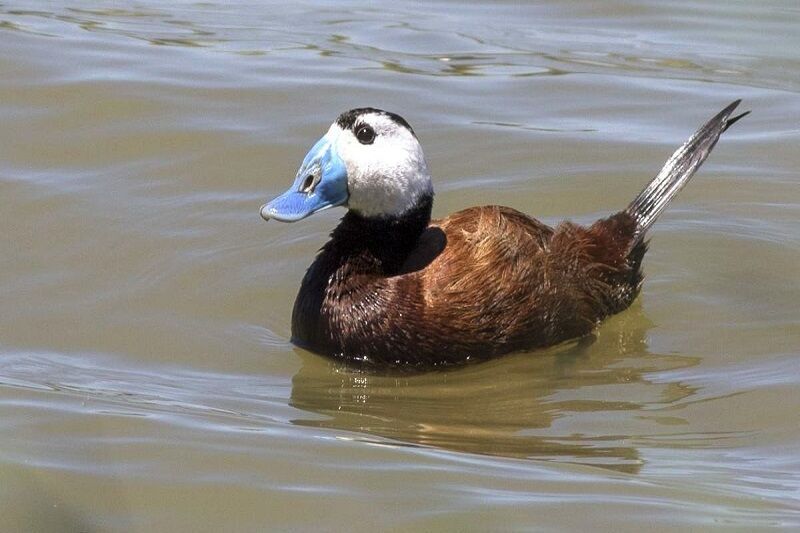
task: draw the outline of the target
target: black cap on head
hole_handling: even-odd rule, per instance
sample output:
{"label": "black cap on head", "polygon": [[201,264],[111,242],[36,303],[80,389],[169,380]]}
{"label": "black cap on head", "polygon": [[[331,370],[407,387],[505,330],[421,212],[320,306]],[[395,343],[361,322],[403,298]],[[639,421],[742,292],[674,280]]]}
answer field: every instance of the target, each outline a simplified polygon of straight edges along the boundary
{"label": "black cap on head", "polygon": [[412,128],[404,118],[394,113],[370,107],[352,109],[341,114],[336,120],[336,124],[344,129],[353,130],[358,118],[363,115],[368,114],[376,114],[384,116],[401,126],[407,129],[412,135],[416,136]]}

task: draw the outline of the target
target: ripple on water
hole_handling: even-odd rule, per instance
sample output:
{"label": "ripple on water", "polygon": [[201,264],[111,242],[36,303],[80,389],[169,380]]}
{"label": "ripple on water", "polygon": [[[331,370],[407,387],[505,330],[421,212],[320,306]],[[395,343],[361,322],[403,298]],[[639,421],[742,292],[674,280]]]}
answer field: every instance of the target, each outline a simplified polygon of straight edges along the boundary
{"label": "ripple on water", "polygon": [[[290,4],[107,2],[61,4],[19,1],[0,5],[0,214],[0,343],[0,530],[134,530],[154,523],[167,530],[342,529],[496,529],[499,522],[513,529],[621,529],[799,526],[797,321],[798,111],[797,10],[772,3],[561,2],[472,4],[442,1],[422,5],[304,2]],[[535,354],[520,354],[452,372],[407,377],[354,374],[289,344],[291,307],[302,274],[341,213],[326,213],[297,225],[263,224],[257,212],[262,202],[288,185],[306,149],[341,110],[367,104],[397,110],[411,121],[424,143],[437,188],[437,216],[473,203],[509,204],[555,223],[566,216],[587,222],[624,205],[704,117],[739,96],[754,113],[731,131],[653,233],[643,294],[632,309],[600,326],[594,337]]]}

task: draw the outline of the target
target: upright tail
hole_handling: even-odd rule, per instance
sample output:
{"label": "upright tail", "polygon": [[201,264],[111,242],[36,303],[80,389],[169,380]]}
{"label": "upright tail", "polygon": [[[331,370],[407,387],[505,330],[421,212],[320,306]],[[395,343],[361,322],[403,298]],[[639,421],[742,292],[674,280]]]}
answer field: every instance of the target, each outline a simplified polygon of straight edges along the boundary
{"label": "upright tail", "polygon": [[630,244],[629,250],[634,248],[643,238],[646,232],[662,212],[670,201],[686,184],[709,155],[722,133],[737,121],[747,115],[749,111],[733,117],[730,116],[742,100],[736,100],[707,122],[685,143],[671,156],[658,174],[624,211],[635,220],[637,225],[633,239]]}

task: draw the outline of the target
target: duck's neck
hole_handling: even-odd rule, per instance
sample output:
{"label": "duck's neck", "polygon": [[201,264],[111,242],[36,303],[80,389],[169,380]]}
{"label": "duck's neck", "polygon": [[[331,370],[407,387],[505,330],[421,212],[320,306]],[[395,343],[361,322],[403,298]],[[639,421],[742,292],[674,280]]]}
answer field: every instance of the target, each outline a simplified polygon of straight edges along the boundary
{"label": "duck's neck", "polygon": [[331,240],[325,247],[324,253],[332,253],[342,261],[356,262],[359,270],[389,275],[397,274],[410,253],[416,246],[419,238],[430,222],[432,206],[432,196],[426,195],[420,199],[416,206],[397,217],[365,217],[353,211],[348,212],[331,235]]}
{"label": "duck's neck", "polygon": [[364,303],[374,287],[372,281],[401,273],[404,264],[430,221],[432,197],[428,196],[401,217],[389,218],[370,218],[351,211],[345,215],[305,275],[294,306],[292,322],[292,334],[294,342],[324,353],[340,354],[344,350],[340,336],[341,330],[352,331],[343,324],[357,323],[374,309]]}

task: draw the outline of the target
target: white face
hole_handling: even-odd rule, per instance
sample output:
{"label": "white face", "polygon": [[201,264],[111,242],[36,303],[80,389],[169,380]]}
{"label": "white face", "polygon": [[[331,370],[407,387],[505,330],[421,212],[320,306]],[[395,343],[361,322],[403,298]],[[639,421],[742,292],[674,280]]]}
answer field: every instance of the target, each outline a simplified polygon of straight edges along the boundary
{"label": "white face", "polygon": [[[342,128],[334,122],[328,133],[335,144],[335,150],[347,169],[348,207],[364,216],[374,217],[399,216],[416,206],[421,198],[433,194],[432,184],[421,146],[415,136],[405,127],[397,123],[391,117],[375,112],[368,112],[358,117],[352,130]],[[355,134],[362,126],[373,129],[374,139],[370,144],[362,144]]]}

